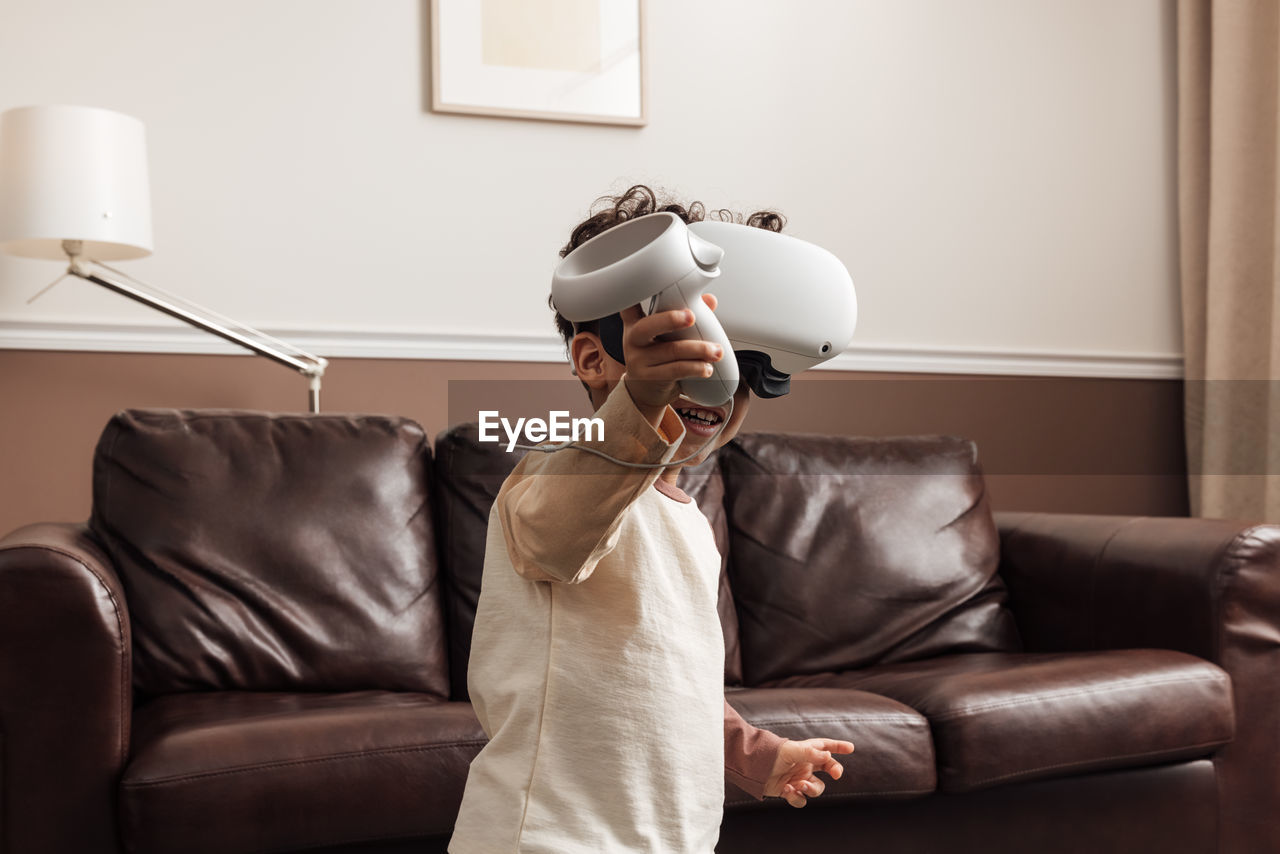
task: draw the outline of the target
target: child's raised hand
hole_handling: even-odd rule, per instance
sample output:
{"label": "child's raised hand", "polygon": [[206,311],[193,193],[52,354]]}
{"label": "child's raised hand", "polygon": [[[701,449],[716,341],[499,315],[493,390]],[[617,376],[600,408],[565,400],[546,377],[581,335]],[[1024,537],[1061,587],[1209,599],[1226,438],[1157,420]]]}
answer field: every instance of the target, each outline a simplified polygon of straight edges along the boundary
{"label": "child's raised hand", "polygon": [[783,797],[791,806],[799,808],[805,806],[807,799],[821,795],[825,789],[825,783],[815,776],[815,771],[822,771],[835,780],[840,778],[844,768],[831,754],[851,754],[855,748],[852,742],[822,738],[812,738],[800,741],[787,740],[780,747],[770,776],[764,788],[764,795]]}
{"label": "child's raised hand", "polygon": [[[720,346],[698,339],[678,339],[668,340],[660,338],[668,333],[691,326],[694,322],[693,312],[686,309],[664,311],[645,316],[637,304],[619,312],[624,325],[623,340],[627,389],[638,408],[653,420],[660,418],[663,409],[679,396],[679,381],[685,378],[710,376],[713,363],[724,356]],[[704,293],[703,299],[713,311],[716,306],[715,297]]]}

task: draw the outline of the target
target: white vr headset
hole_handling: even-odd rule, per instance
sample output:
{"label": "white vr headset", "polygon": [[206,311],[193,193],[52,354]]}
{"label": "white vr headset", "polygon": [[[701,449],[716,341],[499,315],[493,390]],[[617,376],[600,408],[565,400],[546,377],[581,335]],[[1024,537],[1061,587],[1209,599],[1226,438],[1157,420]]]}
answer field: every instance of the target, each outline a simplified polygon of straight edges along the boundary
{"label": "white vr headset", "polygon": [[[642,216],[598,234],[575,249],[558,264],[552,279],[552,300],[558,312],[572,322],[600,320],[600,336],[608,355],[623,363],[622,324],[618,312],[638,303],[646,313],[687,307],[694,312],[695,325],[674,333],[676,337],[708,340],[724,347],[724,357],[714,364],[711,378],[682,380],[682,392],[693,401],[710,406],[723,404],[735,393],[740,377],[759,397],[776,397],[788,393],[790,376],[828,360],[844,350],[853,336],[857,313],[855,290],[847,269],[832,253],[811,243],[762,228],[718,221],[684,222],[672,212],[661,212]],[[705,290],[714,292],[719,304],[713,314],[700,297]]]}

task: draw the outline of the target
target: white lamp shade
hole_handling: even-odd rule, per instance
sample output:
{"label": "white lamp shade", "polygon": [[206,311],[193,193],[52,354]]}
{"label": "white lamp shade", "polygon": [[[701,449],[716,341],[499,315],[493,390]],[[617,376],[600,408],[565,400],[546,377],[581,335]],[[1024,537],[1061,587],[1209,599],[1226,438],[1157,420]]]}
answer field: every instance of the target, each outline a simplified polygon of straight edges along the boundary
{"label": "white lamp shade", "polygon": [[95,260],[120,260],[147,256],[152,250],[150,199],[144,126],[139,119],[113,111],[90,107],[55,105],[17,108],[0,114],[0,251],[23,257],[66,260],[63,240],[81,240],[83,256]]}

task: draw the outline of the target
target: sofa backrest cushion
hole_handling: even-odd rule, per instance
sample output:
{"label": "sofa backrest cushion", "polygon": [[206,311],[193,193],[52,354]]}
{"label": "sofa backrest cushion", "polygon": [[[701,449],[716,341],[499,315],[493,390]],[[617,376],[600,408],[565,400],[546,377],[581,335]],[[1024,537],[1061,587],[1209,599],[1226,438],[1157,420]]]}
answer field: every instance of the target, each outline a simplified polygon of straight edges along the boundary
{"label": "sofa backrest cushion", "polygon": [[99,440],[94,461],[92,526],[108,548],[122,580],[133,627],[134,685],[144,696],[192,690],[329,691],[375,689],[447,694],[448,676],[427,483],[430,450],[421,427],[408,419],[369,415],[279,415],[239,410],[125,410],[112,418]]}
{"label": "sofa backrest cushion", "polygon": [[[432,478],[447,622],[452,700],[469,700],[466,681],[472,633],[481,586],[489,512],[503,481],[526,451],[507,452],[504,445],[478,441],[478,424],[465,422],[441,433],[436,439]],[[694,498],[711,523],[723,556],[727,547],[727,531],[721,500],[723,489],[714,458],[695,469],[683,471],[678,485]],[[736,617],[722,564],[719,606],[726,646],[726,679],[732,684],[740,681]]]}
{"label": "sofa backrest cushion", "polygon": [[517,448],[510,453],[492,444],[478,442],[478,425],[468,422],[441,433],[436,437],[432,479],[433,499],[436,516],[437,544],[442,576],[442,597],[446,618],[451,700],[470,701],[466,683],[472,632],[481,585],[489,512],[503,481],[526,451]]}
{"label": "sofa backrest cushion", "polygon": [[868,438],[759,433],[741,436],[718,453],[725,482],[730,546],[729,574],[739,613],[739,631],[745,683],[752,686],[791,675],[839,671],[884,662],[903,661],[962,651],[1012,651],[1021,647],[1003,583],[997,573],[998,539],[973,441],[951,436]]}

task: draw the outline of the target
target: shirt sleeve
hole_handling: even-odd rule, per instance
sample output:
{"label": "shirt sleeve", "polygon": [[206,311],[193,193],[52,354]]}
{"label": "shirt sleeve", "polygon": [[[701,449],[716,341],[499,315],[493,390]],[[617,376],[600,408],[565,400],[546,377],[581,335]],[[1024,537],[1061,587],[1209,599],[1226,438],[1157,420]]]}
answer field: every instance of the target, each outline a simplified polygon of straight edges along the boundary
{"label": "shirt sleeve", "polygon": [[770,776],[780,748],[787,739],[767,730],[757,728],[744,720],[725,698],[724,705],[725,777],[733,784],[758,800],[764,800],[764,787]]}
{"label": "shirt sleeve", "polygon": [[[519,576],[534,581],[580,583],[590,576],[598,562],[615,547],[623,515],[628,506],[661,475],[662,467],[631,468],[582,450],[570,448],[549,453],[537,451],[526,453],[502,486],[494,502],[512,564]],[[603,421],[603,436],[575,442],[629,462],[664,463],[672,459],[684,435],[684,426],[673,409],[667,405],[657,430],[638,410],[624,382],[619,381],[595,415]]]}

